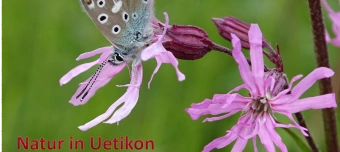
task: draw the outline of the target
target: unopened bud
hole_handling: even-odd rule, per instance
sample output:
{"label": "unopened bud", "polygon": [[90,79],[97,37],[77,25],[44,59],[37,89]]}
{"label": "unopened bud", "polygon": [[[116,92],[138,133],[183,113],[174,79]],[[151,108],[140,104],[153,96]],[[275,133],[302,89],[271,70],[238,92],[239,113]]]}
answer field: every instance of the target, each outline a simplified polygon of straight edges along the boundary
{"label": "unopened bud", "polygon": [[250,24],[248,24],[242,21],[230,16],[231,17],[221,18],[214,18],[212,19],[215,24],[217,27],[220,35],[226,39],[230,41],[231,41],[231,33],[235,34],[240,40],[243,48],[248,49],[250,48],[248,33],[248,32],[250,29]]}
{"label": "unopened bud", "polygon": [[187,60],[194,60],[202,58],[204,55],[212,50],[213,44],[210,40],[207,33],[202,29],[198,27],[194,26],[186,25],[188,26],[178,25],[174,25],[169,28],[168,29],[166,33],[167,40],[163,43],[163,47],[164,45],[165,49],[173,53],[176,58]]}
{"label": "unopened bud", "polygon": [[269,69],[269,70],[265,72],[265,79],[269,77],[270,75],[273,79],[274,77],[275,83],[273,89],[270,93],[270,95],[274,97],[282,91],[288,88],[289,83],[287,78],[286,74],[283,74],[285,73],[279,71],[276,69]]}

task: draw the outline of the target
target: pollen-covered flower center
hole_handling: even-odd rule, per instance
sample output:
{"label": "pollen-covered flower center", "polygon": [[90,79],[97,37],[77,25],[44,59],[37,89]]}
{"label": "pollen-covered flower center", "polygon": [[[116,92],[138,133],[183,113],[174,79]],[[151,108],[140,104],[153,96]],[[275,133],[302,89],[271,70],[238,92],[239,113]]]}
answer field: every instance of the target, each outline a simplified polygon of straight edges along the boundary
{"label": "pollen-covered flower center", "polygon": [[267,112],[269,108],[269,104],[267,98],[266,98],[260,97],[262,98],[254,98],[251,104],[251,108],[253,111],[261,113],[262,112]]}

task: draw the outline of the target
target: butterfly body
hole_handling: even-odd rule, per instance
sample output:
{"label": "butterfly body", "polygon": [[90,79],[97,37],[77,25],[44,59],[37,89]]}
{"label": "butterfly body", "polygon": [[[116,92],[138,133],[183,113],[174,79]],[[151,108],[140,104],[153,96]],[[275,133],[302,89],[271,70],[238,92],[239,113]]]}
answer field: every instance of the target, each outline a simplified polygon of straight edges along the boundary
{"label": "butterfly body", "polygon": [[153,16],[153,0],[80,0],[80,2],[86,12],[92,20],[102,33],[116,49],[114,51],[111,55],[113,59],[108,62],[114,65],[118,65],[124,62],[132,61],[138,56],[140,52],[147,44],[151,42],[154,33],[153,29],[151,25],[151,20]]}

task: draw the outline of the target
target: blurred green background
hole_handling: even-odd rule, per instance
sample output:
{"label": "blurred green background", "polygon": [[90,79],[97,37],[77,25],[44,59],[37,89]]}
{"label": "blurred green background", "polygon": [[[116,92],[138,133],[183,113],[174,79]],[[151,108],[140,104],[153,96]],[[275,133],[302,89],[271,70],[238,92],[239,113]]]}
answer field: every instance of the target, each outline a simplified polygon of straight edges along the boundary
{"label": "blurred green background", "polygon": [[[70,70],[79,64],[97,59],[96,57],[83,61],[75,61],[76,57],[80,54],[109,44],[89,18],[81,9],[78,0],[60,0],[56,1],[48,0],[5,0],[3,8],[3,107],[3,151],[8,152],[17,151],[17,136],[28,136],[32,139],[43,137],[50,140],[63,139],[67,141],[71,135],[75,139],[81,139],[85,141],[85,151],[89,151],[89,136],[100,137],[107,139],[123,136],[128,136],[132,139],[151,139],[155,141],[155,152],[191,152],[201,151],[206,144],[218,137],[225,135],[227,130],[235,124],[240,115],[239,113],[227,119],[211,123],[202,123],[204,117],[194,122],[184,110],[189,107],[191,103],[200,102],[206,98],[210,98],[216,93],[225,93],[242,83],[235,61],[230,56],[217,52],[211,52],[202,59],[194,61],[188,61],[180,60],[180,69],[186,76],[186,81],[178,82],[172,66],[163,64],[153,81],[150,89],[147,88],[147,83],[156,65],[154,60],[144,62],[144,78],[138,103],[129,116],[116,125],[101,124],[85,132],[80,131],[77,127],[105,112],[107,108],[125,92],[125,88],[117,88],[115,84],[125,84],[129,82],[129,77],[126,69],[112,80],[109,84],[99,90],[96,94],[86,105],[75,107],[68,102],[80,83],[90,76],[96,67],[79,76],[63,87],[59,87],[59,79]],[[248,0],[239,1],[213,0],[178,0],[166,1],[156,0],[155,8],[156,16],[164,22],[163,12],[168,12],[171,24],[194,25],[201,27],[207,32],[212,40],[220,44],[230,47],[230,43],[220,37],[211,19],[213,17],[233,16],[250,23],[258,23],[267,40],[273,44],[278,43],[281,49],[285,69],[289,79],[298,74],[308,75],[316,66],[307,0],[302,1],[286,0],[277,1],[267,0],[256,1]],[[321,112],[320,110],[310,110],[304,112],[306,120],[312,134],[321,150],[325,152],[325,143]],[[329,49],[332,67],[338,72],[335,77],[336,84],[340,84],[340,64],[338,58],[340,54],[340,49],[329,45]],[[290,151],[300,151],[299,147],[286,132],[278,127],[279,132]],[[318,85],[314,85],[303,97],[318,95]],[[331,0],[330,4],[336,10],[340,10],[336,0]],[[253,151],[252,142],[249,141],[245,151]],[[289,123],[287,118],[276,115],[281,122]],[[233,143],[225,148],[217,151],[231,151]],[[329,30],[331,25],[327,16],[324,16]],[[70,151],[66,142],[62,151]],[[258,142],[259,151],[264,151],[263,146]],[[301,132],[293,129],[301,138]]]}

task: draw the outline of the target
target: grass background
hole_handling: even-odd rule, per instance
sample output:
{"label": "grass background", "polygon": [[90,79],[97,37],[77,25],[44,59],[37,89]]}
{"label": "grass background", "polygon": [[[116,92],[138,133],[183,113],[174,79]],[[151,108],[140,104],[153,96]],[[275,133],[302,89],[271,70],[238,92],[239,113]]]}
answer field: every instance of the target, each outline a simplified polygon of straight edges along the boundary
{"label": "grass background", "polygon": [[[183,83],[177,81],[173,68],[169,65],[163,65],[155,77],[150,90],[147,87],[147,83],[156,65],[154,59],[144,63],[144,75],[138,103],[129,116],[116,125],[101,124],[85,132],[80,131],[77,127],[91,120],[102,113],[125,92],[125,88],[116,88],[115,84],[125,84],[129,82],[128,72],[126,69],[116,77],[106,86],[99,90],[93,98],[84,106],[75,107],[67,102],[76,90],[79,83],[85,80],[94,72],[96,67],[77,77],[63,87],[59,87],[59,79],[72,68],[80,64],[94,59],[76,62],[76,57],[80,54],[109,44],[85,13],[81,9],[78,0],[31,0],[27,1],[19,0],[5,0],[3,4],[3,125],[3,151],[8,152],[17,151],[17,136],[29,136],[31,140],[43,137],[50,140],[63,139],[67,141],[71,135],[75,139],[81,139],[85,141],[85,151],[89,151],[89,136],[100,137],[107,139],[122,136],[128,136],[132,139],[151,139],[155,141],[155,152],[172,152],[201,151],[205,145],[214,139],[224,135],[236,122],[240,113],[221,121],[210,123],[201,123],[204,118],[194,121],[183,111],[194,102],[200,102],[206,98],[210,98],[216,93],[225,93],[242,83],[235,61],[229,56],[216,52],[211,52],[202,59],[194,61],[188,61],[180,60],[179,69],[186,75],[186,79]],[[263,0],[259,1],[245,0],[240,1],[212,0],[178,0],[166,1],[156,0],[155,11],[158,18],[163,21],[163,12],[168,12],[171,24],[195,25],[204,29],[215,42],[230,47],[230,43],[219,36],[217,30],[211,21],[212,17],[234,16],[249,23],[258,23],[266,39],[272,43],[280,45],[286,73],[289,79],[298,74],[308,75],[316,66],[307,1],[296,1],[290,0],[282,1]],[[325,152],[325,143],[321,112],[320,110],[310,110],[304,112],[308,126],[320,149]],[[330,59],[332,67],[340,74],[340,49],[329,45]],[[300,151],[294,140],[281,129],[277,128],[279,132],[290,151]],[[318,86],[317,84],[302,96],[318,96]],[[335,11],[340,9],[336,0],[329,0]],[[250,140],[245,151],[254,151]],[[331,23],[325,14],[326,26],[330,29]],[[233,144],[221,150],[215,151],[230,151]],[[336,74],[334,81],[339,84],[340,75]],[[289,122],[285,117],[277,116],[283,122]],[[264,151],[263,146],[258,142],[259,151]],[[69,151],[67,142],[62,151]],[[294,130],[301,137],[301,132]]]}

